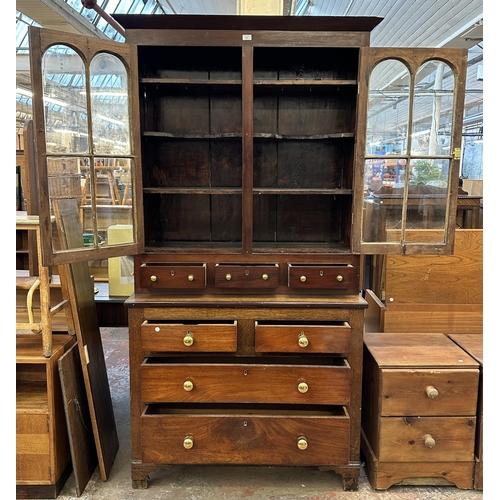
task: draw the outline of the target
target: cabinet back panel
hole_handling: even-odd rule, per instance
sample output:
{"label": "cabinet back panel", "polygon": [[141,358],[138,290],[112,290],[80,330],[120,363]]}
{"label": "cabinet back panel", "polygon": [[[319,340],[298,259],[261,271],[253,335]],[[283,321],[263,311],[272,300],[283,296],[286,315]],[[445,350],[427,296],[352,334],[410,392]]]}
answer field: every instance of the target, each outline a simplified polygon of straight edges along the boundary
{"label": "cabinet back panel", "polygon": [[228,242],[241,241],[241,195],[235,195],[159,195],[154,195],[145,193],[145,225],[146,245],[151,245],[172,242]]}
{"label": "cabinet back panel", "polygon": [[144,122],[143,130],[175,134],[209,134],[210,128],[209,113],[210,103],[207,86],[168,86],[153,87],[147,84],[142,91],[146,96],[142,103]]}
{"label": "cabinet back panel", "polygon": [[352,138],[342,138],[344,139],[318,140],[278,140],[270,139],[254,140],[254,188],[274,187],[295,189],[300,188],[345,189],[352,189],[352,177],[351,173],[353,161],[354,142]]}
{"label": "cabinet back panel", "polygon": [[295,87],[288,88],[280,97],[278,104],[278,133],[284,135],[295,135],[306,136],[323,135],[337,133],[354,133],[355,125],[356,103],[357,88],[353,86],[345,87],[325,87],[318,88],[310,87],[310,91],[306,94],[303,89]]}
{"label": "cabinet back panel", "polygon": [[241,80],[241,47],[190,47],[168,46],[140,46],[138,49],[140,77],[145,78],[198,79],[228,79]]}
{"label": "cabinet back panel", "polygon": [[[143,141],[144,166],[148,167],[143,169],[143,183],[145,187],[205,187],[210,185],[210,168],[209,164],[210,154],[209,142],[205,140],[188,140],[157,137],[145,137]],[[191,167],[196,164],[196,168]]]}
{"label": "cabinet back panel", "polygon": [[343,222],[337,213],[341,210],[341,203],[332,196],[306,195],[261,195],[254,197],[254,240],[258,242],[291,242],[298,243],[321,242],[328,243],[341,241],[342,228]]}
{"label": "cabinet back panel", "polygon": [[240,139],[222,139],[218,140],[198,139],[177,139],[161,137],[147,136],[143,139],[144,162],[147,168],[143,170],[143,187],[175,187],[179,188],[202,187],[241,187],[242,156]]}
{"label": "cabinet back panel", "polygon": [[359,50],[355,48],[344,49],[334,48],[295,48],[291,47],[281,48],[264,48],[256,47],[254,51],[254,73],[256,79],[348,79],[357,80]]}

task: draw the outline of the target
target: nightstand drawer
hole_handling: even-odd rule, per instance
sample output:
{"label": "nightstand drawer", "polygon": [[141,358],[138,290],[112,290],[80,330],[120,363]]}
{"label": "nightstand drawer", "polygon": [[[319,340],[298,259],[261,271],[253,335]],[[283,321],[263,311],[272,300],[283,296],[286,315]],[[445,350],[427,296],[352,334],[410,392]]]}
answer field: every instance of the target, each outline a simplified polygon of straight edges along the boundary
{"label": "nightstand drawer", "polygon": [[381,416],[430,415],[438,416],[467,415],[475,416],[477,407],[477,391],[479,379],[479,371],[475,369],[465,370],[437,370],[421,369],[401,370],[381,369]]}
{"label": "nightstand drawer", "polygon": [[206,264],[191,264],[187,265],[171,264],[149,264],[142,264],[138,271],[139,279],[139,285],[141,288],[164,289],[172,288],[173,289],[198,289],[206,287]]}
{"label": "nightstand drawer", "polygon": [[291,324],[264,322],[255,321],[255,348],[256,352],[336,353],[349,353],[351,348],[351,326],[346,322],[342,322],[326,324],[319,323],[303,324]]}
{"label": "nightstand drawer", "polygon": [[293,289],[334,289],[346,291],[358,289],[356,269],[351,265],[316,265],[294,264],[288,264],[288,286]]}
{"label": "nightstand drawer", "polygon": [[278,264],[266,264],[262,265],[246,264],[215,264],[215,286],[221,288],[250,288],[273,289],[278,287],[279,283],[279,268]]}
{"label": "nightstand drawer", "polygon": [[207,463],[216,464],[317,465],[347,462],[349,454],[349,418],[344,408],[340,408],[337,412],[302,412],[291,410],[260,411],[252,408],[247,411],[226,409],[210,412],[210,410],[172,410],[153,407],[148,407],[141,418],[142,461],[146,463],[197,464]]}
{"label": "nightstand drawer", "polygon": [[179,359],[147,358],[141,367],[142,402],[147,403],[174,402],[254,403],[279,403],[298,404],[343,405],[349,404],[351,371],[346,361],[342,359],[335,360],[337,366],[316,366],[283,364],[260,364],[246,363],[238,358],[238,364],[226,363],[215,364],[211,362],[182,363]]}
{"label": "nightstand drawer", "polygon": [[145,321],[141,326],[141,346],[143,351],[150,352],[235,352],[237,345],[237,322],[206,322],[200,323],[192,322],[166,323]]}
{"label": "nightstand drawer", "polygon": [[380,426],[378,458],[380,462],[465,462],[474,460],[474,449],[476,417],[381,417]]}

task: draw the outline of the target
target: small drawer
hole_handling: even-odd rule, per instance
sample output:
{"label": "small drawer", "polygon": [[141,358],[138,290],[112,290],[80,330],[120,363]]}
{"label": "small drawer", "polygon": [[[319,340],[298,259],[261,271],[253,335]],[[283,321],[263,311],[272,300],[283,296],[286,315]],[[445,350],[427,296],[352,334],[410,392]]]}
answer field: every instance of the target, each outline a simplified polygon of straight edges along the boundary
{"label": "small drawer", "polygon": [[141,419],[142,463],[209,464],[304,465],[323,465],[345,463],[349,462],[349,442],[350,422],[345,408],[329,411],[308,412],[276,410],[261,411],[254,409],[247,411],[227,409],[217,411],[166,409],[153,406],[147,408]]}
{"label": "small drawer", "polygon": [[191,264],[187,265],[167,264],[148,264],[140,265],[139,272],[139,284],[141,288],[174,289],[198,289],[206,287],[206,264]]}
{"label": "small drawer", "polygon": [[235,288],[272,289],[277,288],[279,284],[279,264],[261,264],[257,265],[247,264],[215,264],[215,286],[221,288]]}
{"label": "small drawer", "polygon": [[411,415],[447,416],[458,415],[476,415],[479,380],[479,371],[475,369],[466,369],[462,370],[454,369],[446,370],[432,369],[381,369],[381,409],[380,413],[382,416]]}
{"label": "small drawer", "polygon": [[352,265],[318,265],[288,264],[288,286],[293,289],[323,289],[354,290],[358,289],[356,270]]}
{"label": "small drawer", "polygon": [[343,322],[323,324],[319,323],[309,324],[275,324],[255,321],[255,348],[256,352],[280,352],[321,353],[349,353],[351,349],[351,327],[347,322]]}
{"label": "small drawer", "polygon": [[215,364],[211,362],[180,363],[178,359],[146,358],[141,367],[142,403],[182,402],[199,403],[272,403],[334,405],[348,405],[350,401],[350,389],[351,371],[345,359],[334,360],[338,365],[313,366],[305,365],[270,364],[281,360],[276,359],[268,360],[268,364],[252,364],[239,360],[240,364],[225,363]]}
{"label": "small drawer", "polygon": [[380,418],[379,446],[378,459],[381,462],[465,462],[474,460],[475,427],[476,421],[475,417],[384,417]]}
{"label": "small drawer", "polygon": [[235,352],[237,347],[237,322],[205,322],[201,323],[191,322],[162,322],[145,320],[141,326],[141,346],[143,351],[150,352]]}

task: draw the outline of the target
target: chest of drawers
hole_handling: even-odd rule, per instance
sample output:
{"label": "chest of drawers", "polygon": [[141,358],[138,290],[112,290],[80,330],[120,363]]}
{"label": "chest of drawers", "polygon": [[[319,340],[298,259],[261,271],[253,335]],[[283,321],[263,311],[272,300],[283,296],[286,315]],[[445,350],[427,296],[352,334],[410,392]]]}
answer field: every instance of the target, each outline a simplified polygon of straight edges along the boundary
{"label": "chest of drawers", "polygon": [[364,336],[363,400],[362,413],[362,448],[366,461],[370,483],[376,489],[386,489],[395,484],[447,484],[451,482],[460,488],[469,489],[473,488],[475,434],[479,376],[479,364],[444,334],[392,333],[371,333]]}
{"label": "chest of drawers", "polygon": [[132,460],[132,483],[135,488],[147,488],[151,471],[179,464],[261,465],[314,466],[341,474],[344,490],[357,489],[359,476],[361,369],[363,316],[366,303],[358,296],[348,296],[335,299],[315,298],[299,301],[284,296],[277,300],[263,299],[255,296],[195,298],[191,297],[157,298],[136,295],[128,299],[130,343]]}

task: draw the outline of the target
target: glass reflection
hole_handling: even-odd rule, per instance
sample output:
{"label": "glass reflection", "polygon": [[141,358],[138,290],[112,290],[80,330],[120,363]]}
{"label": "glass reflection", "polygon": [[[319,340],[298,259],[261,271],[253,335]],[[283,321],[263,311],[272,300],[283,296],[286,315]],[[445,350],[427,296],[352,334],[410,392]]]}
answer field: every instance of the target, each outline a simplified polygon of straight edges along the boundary
{"label": "glass reflection", "polygon": [[407,140],[409,113],[410,75],[408,69],[402,62],[395,60],[387,60],[378,64],[374,69],[370,77],[366,146],[366,153],[383,155],[390,154],[405,154],[407,149]]}
{"label": "glass reflection", "polygon": [[128,92],[128,77],[126,69],[122,62],[115,55],[100,53],[91,61],[90,70],[91,102],[93,147],[96,154],[122,155],[130,153],[129,107]]}
{"label": "glass reflection", "polygon": [[88,152],[88,128],[87,105],[85,89],[86,82],[84,64],[78,53],[66,45],[56,45],[49,48],[45,53],[42,59],[43,91],[43,97],[45,116],[46,149],[48,153],[83,153]]}
{"label": "glass reflection", "polygon": [[425,155],[450,155],[450,149],[452,120],[453,112],[455,77],[449,66],[444,62],[433,60],[422,65],[419,69],[416,76],[413,112],[412,137],[411,148],[412,154]]}

